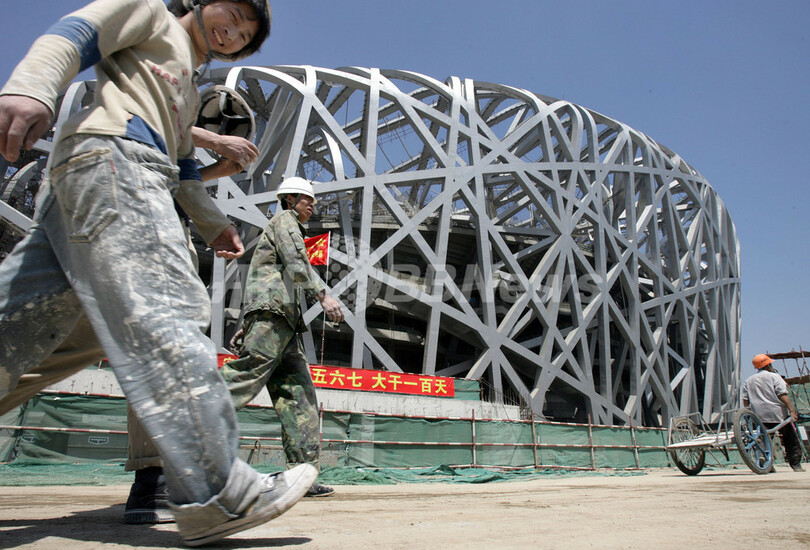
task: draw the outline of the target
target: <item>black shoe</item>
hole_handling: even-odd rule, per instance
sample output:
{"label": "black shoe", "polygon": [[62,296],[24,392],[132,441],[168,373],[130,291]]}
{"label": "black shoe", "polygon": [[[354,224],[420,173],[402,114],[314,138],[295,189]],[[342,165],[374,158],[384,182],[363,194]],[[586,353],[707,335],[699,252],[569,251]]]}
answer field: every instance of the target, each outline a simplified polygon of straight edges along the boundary
{"label": "black shoe", "polygon": [[333,495],[335,491],[332,487],[325,486],[317,483],[313,483],[312,485],[304,496],[307,497],[324,497]]}
{"label": "black shoe", "polygon": [[792,470],[795,472],[802,472],[806,470],[802,467],[801,463],[798,463],[794,465],[791,465]]}
{"label": "black shoe", "polygon": [[174,518],[168,506],[168,492],[162,468],[158,467],[151,467],[136,471],[135,478],[125,507],[124,522],[130,524],[149,524],[174,522]]}

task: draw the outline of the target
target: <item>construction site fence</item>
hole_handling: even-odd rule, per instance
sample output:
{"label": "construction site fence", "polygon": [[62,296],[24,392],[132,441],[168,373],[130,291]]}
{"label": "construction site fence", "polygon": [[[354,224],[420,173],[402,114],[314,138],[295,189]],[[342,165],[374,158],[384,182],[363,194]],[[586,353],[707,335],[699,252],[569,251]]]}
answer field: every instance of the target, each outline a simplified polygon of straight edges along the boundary
{"label": "construction site fence", "polygon": [[[468,417],[425,417],[321,409],[321,466],[330,467],[422,468],[439,465],[509,469],[548,468],[592,470],[604,468],[623,469],[640,469],[672,466],[666,449],[667,429],[552,422],[536,419],[499,419]],[[18,409],[0,417],[0,462],[72,463],[87,461],[125,461],[127,454],[126,400],[116,397],[42,393]],[[281,426],[272,407],[248,406],[238,412],[242,458],[252,464],[284,465]]]}

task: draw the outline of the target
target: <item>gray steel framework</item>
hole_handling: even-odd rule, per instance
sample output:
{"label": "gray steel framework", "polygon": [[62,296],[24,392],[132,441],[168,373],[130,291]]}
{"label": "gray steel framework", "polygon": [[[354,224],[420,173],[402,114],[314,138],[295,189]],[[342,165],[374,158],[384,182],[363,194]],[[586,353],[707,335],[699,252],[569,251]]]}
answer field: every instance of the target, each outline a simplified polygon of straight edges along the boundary
{"label": "gray steel framework", "polygon": [[[236,220],[250,252],[275,203],[274,190],[284,176],[301,175],[314,181],[319,210],[310,223],[310,234],[333,231],[330,265],[322,274],[349,314],[340,328],[322,324],[318,305],[306,310],[308,353],[312,362],[481,379],[491,399],[522,403],[545,417],[610,424],[665,425],[670,417],[697,411],[710,420],[737,397],[740,348],[740,260],[735,228],[720,198],[701,175],[674,152],[624,124],[574,104],[506,86],[452,77],[443,82],[413,72],[359,68],[327,69],[305,66],[216,69],[205,80],[239,89],[257,115],[260,160],[236,177],[219,179],[211,187],[222,210]],[[212,261],[210,279],[214,313],[211,336],[221,346],[235,330],[248,258],[239,262]],[[65,113],[81,106],[87,84],[76,84],[68,91],[62,109]],[[0,215],[19,226],[19,212],[0,203]],[[202,162],[211,160],[207,152],[199,151]]]}

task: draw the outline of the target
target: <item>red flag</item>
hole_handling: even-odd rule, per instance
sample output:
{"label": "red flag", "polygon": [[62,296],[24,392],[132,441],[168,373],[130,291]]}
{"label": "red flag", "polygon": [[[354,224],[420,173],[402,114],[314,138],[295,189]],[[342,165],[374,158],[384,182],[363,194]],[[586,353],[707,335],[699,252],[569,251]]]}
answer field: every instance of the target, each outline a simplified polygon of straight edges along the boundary
{"label": "red flag", "polygon": [[218,353],[217,356],[218,368],[222,368],[225,363],[229,362],[238,358],[237,355],[230,354],[226,354]]}
{"label": "red flag", "polygon": [[328,256],[330,232],[327,233],[311,237],[304,240],[309,260],[312,265],[327,265],[328,261]]}

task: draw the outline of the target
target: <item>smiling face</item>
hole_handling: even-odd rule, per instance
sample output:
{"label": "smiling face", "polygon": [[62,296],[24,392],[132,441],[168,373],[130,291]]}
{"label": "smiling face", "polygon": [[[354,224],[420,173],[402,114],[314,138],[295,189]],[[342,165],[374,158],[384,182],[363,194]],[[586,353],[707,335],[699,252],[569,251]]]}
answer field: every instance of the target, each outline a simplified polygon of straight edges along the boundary
{"label": "smiling face", "polygon": [[212,52],[221,54],[230,55],[238,53],[248,45],[259,30],[259,22],[254,9],[249,3],[227,0],[219,0],[203,6],[201,12],[204,30],[200,28],[193,11],[180,18],[181,23],[185,26],[191,37],[200,62],[205,59],[209,45]]}

